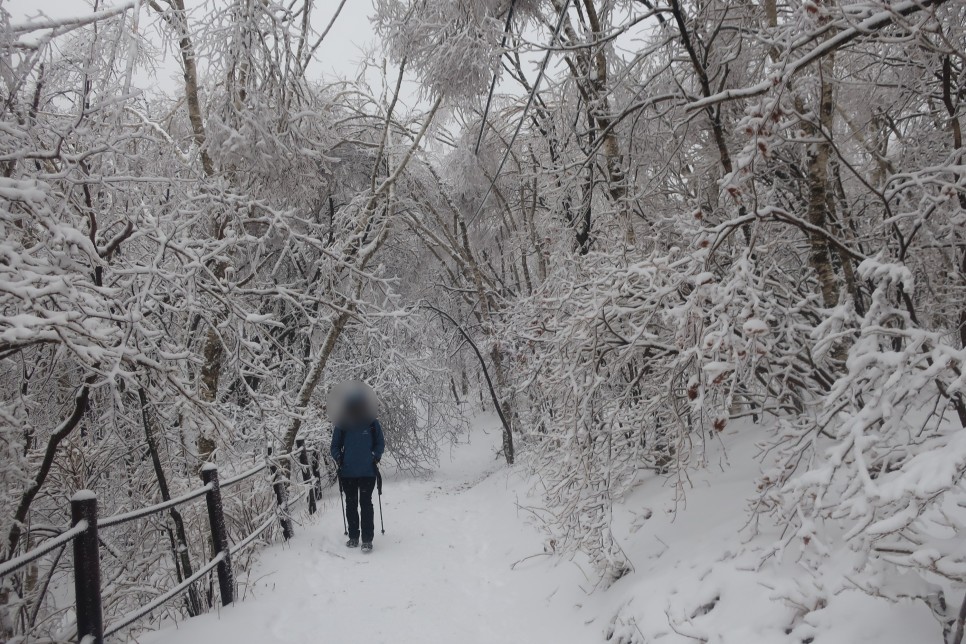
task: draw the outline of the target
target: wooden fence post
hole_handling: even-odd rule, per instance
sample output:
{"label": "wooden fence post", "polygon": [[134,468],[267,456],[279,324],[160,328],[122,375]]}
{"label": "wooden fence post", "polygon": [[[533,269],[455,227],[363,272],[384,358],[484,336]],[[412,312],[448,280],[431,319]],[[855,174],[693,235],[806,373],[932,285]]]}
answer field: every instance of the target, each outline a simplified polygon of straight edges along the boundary
{"label": "wooden fence post", "polygon": [[309,462],[307,450],[304,439],[297,439],[296,444],[299,455],[299,462],[301,467],[303,482],[309,487],[308,494],[308,508],[310,516],[316,512],[316,503],[314,491],[314,486],[312,486],[312,474],[309,467]]}
{"label": "wooden fence post", "polygon": [[[273,462],[271,462],[270,469],[273,481],[273,486],[280,515],[280,522],[282,529],[284,540],[290,540],[294,534],[291,520],[288,514],[285,485],[278,477],[278,466]],[[273,448],[269,446],[268,451],[269,458],[271,458]]]}
{"label": "wooden fence post", "polygon": [[223,557],[217,566],[217,573],[222,604],[226,606],[234,602],[235,585],[221,496],[217,466],[212,463],[206,463],[202,468],[201,473],[202,481],[211,487],[206,493],[206,501],[213,548],[216,554],[222,553]]}
{"label": "wooden fence post", "polygon": [[104,644],[99,557],[99,545],[97,529],[97,503],[95,494],[88,490],[80,490],[71,498],[71,521],[72,527],[85,520],[87,524],[86,530],[73,539],[74,573],[77,631],[78,641],[84,644]]}

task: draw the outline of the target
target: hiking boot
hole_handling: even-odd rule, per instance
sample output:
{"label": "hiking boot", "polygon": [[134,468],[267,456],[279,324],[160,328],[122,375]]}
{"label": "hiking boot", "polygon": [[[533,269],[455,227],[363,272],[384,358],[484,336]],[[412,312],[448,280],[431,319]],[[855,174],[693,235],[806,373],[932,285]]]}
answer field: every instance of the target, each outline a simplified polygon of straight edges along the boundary
{"label": "hiking boot", "polygon": [[359,546],[359,541],[360,540],[351,538],[346,542],[346,546],[350,548],[354,548]]}
{"label": "hiking boot", "polygon": [[363,542],[361,550],[365,553],[371,553],[373,549],[373,545],[372,542]]}

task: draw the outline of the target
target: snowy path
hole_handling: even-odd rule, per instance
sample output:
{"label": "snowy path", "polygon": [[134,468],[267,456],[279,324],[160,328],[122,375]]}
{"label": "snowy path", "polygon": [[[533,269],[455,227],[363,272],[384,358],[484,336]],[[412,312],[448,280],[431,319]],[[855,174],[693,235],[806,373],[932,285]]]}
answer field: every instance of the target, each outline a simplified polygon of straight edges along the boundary
{"label": "snowy path", "polygon": [[582,624],[572,605],[554,597],[559,586],[572,586],[583,578],[572,564],[556,564],[547,557],[531,558],[511,571],[511,564],[543,550],[541,537],[516,508],[513,488],[521,484],[493,456],[500,437],[496,430],[473,432],[470,445],[462,445],[443,456],[444,466],[427,480],[387,477],[383,498],[387,535],[378,535],[378,506],[375,552],[370,555],[345,548],[337,492],[327,491],[321,513],[304,522],[291,542],[263,550],[249,580],[248,598],[233,606],[142,637],[138,641],[153,644],[267,643],[284,642],[293,644],[323,642],[490,644],[521,642],[567,644],[600,641],[600,629]]}
{"label": "snowy path", "polygon": [[139,638],[143,644],[638,644],[645,642],[731,644],[902,644],[943,640],[940,627],[922,602],[892,602],[867,596],[838,580],[850,564],[841,561],[831,574],[815,578],[796,560],[760,565],[777,540],[777,528],[762,527],[762,535],[749,540],[744,532],[749,483],[759,470],[754,431],[731,429],[727,459],[721,443],[709,444],[709,468],[692,471],[683,498],[665,477],[648,476],[616,509],[613,527],[637,572],[618,581],[610,590],[584,594],[592,585],[573,562],[543,556],[543,539],[515,503],[531,484],[493,457],[500,441],[497,421],[480,418],[469,442],[442,456],[443,466],[429,478],[387,477],[383,499],[388,534],[376,536],[374,554],[345,549],[337,491],[328,489],[321,512],[299,526],[293,541],[263,549],[241,592],[245,599],[233,606]]}

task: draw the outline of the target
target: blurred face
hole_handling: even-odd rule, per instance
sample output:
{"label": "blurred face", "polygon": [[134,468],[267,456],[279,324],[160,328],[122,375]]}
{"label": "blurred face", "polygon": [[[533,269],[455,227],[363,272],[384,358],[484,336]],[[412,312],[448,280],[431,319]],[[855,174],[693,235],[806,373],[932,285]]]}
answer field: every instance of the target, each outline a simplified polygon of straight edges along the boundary
{"label": "blurred face", "polygon": [[364,400],[360,399],[354,399],[347,402],[346,413],[347,418],[353,421],[357,421],[366,420],[367,412],[367,406]]}
{"label": "blurred face", "polygon": [[378,404],[374,393],[367,385],[360,381],[347,381],[333,386],[328,393],[326,404],[327,415],[332,423],[338,425],[359,425],[374,420],[377,414]]}

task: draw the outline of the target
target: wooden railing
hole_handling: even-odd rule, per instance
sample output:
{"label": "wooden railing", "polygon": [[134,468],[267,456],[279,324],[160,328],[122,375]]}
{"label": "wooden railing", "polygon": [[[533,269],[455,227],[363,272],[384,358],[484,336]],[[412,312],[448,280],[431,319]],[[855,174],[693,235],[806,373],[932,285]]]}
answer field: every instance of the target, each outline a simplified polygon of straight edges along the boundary
{"label": "wooden railing", "polygon": [[[82,644],[101,644],[105,638],[117,633],[184,592],[213,570],[217,570],[218,585],[222,604],[227,605],[235,601],[235,585],[232,556],[250,545],[277,520],[287,541],[294,535],[289,508],[307,494],[309,514],[314,514],[321,495],[320,454],[313,450],[311,456],[303,440],[298,440],[295,453],[273,458],[269,449],[269,459],[264,463],[221,482],[216,465],[208,463],[201,470],[202,486],[176,498],[147,507],[102,519],[98,518],[96,494],[87,490],[78,491],[70,501],[71,524],[67,530],[23,554],[0,563],[0,578],[20,570],[54,550],[72,544],[77,628],[77,640]],[[202,568],[147,604],[131,612],[105,628],[101,593],[99,532],[197,500],[203,496],[206,501],[213,556]],[[238,543],[230,545],[224,517],[221,492],[266,470],[270,470],[276,503],[276,507],[269,517]],[[290,501],[286,498],[286,485],[279,475],[279,461],[289,457],[302,473],[303,489],[297,498]]]}

